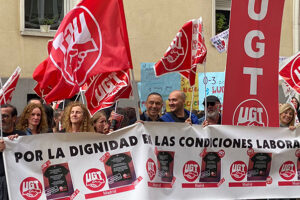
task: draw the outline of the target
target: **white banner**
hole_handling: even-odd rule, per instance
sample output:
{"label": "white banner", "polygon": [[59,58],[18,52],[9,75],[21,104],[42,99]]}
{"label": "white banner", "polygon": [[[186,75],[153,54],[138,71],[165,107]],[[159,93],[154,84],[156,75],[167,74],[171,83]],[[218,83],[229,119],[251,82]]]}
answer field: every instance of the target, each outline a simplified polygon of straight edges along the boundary
{"label": "white banner", "polygon": [[140,123],[115,132],[108,136],[92,133],[82,133],[74,134],[62,133],[20,137],[14,141],[5,140],[6,146],[4,153],[6,173],[9,189],[10,199],[19,199],[34,200],[41,199],[62,199],[71,195],[71,199],[110,199],[146,200],[173,199],[232,199],[241,198],[250,199],[267,198],[300,197],[299,191],[300,183],[300,150],[299,131],[291,131],[287,128],[234,127],[230,126],[210,126],[203,129],[198,125],[191,126],[184,123]]}

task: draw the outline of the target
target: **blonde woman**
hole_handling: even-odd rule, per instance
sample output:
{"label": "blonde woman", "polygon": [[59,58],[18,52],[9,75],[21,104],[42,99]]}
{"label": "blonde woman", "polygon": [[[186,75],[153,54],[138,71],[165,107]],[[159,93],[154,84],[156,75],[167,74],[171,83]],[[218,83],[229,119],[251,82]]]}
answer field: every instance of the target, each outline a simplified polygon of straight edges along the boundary
{"label": "blonde woman", "polygon": [[93,132],[93,129],[90,122],[90,115],[85,105],[79,102],[70,102],[64,111],[62,125],[64,129],[63,133],[64,132],[73,132],[71,133],[80,132]]}
{"label": "blonde woman", "polygon": [[42,133],[46,133],[48,129],[47,121],[47,117],[44,110],[43,106],[41,104],[29,103],[24,109],[21,115],[16,128],[19,130],[23,131],[27,134],[25,135],[30,135]]}
{"label": "blonde woman", "polygon": [[107,134],[109,133],[109,124],[108,124],[106,115],[104,111],[98,111],[92,118],[92,126],[93,126],[96,133]]}
{"label": "blonde woman", "polygon": [[289,127],[289,129],[294,130],[296,128],[295,125],[295,111],[294,107],[290,104],[286,103],[288,104],[284,104],[280,105],[279,109],[280,127]]}

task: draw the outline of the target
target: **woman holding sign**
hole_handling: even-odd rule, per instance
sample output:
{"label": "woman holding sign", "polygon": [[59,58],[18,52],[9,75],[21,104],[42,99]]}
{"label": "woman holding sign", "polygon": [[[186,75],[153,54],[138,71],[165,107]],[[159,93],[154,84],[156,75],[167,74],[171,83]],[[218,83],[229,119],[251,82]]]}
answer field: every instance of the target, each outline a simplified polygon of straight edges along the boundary
{"label": "woman holding sign", "polygon": [[85,105],[79,102],[70,102],[66,108],[64,112],[62,124],[64,129],[63,133],[64,132],[73,132],[71,133],[80,132],[94,132],[90,122],[90,115]]}
{"label": "woman holding sign", "polygon": [[20,117],[19,121],[17,125],[17,129],[25,132],[27,134],[25,135],[30,135],[42,133],[46,133],[48,130],[47,120],[47,116],[45,113],[43,106],[40,104],[30,103],[24,108],[23,112]]}

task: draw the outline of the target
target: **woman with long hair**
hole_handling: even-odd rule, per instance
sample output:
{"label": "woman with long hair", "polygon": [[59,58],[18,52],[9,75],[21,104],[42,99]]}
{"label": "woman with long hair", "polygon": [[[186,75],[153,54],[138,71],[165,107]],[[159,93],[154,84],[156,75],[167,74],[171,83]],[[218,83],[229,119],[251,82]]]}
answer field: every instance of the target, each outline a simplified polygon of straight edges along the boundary
{"label": "woman with long hair", "polygon": [[24,109],[21,115],[17,125],[17,129],[23,131],[28,135],[30,135],[42,133],[46,133],[48,129],[47,118],[46,114],[42,105],[33,103],[29,103]]}
{"label": "woman with long hair", "polygon": [[279,109],[280,127],[288,127],[292,130],[294,130],[296,128],[295,125],[295,120],[296,114],[295,116],[295,111],[294,107],[290,104],[287,103],[285,104],[280,105]]}
{"label": "woman with long hair", "polygon": [[91,122],[92,120],[92,126],[93,126],[96,133],[107,134],[109,133],[109,125],[107,121],[107,118],[105,112],[101,110],[94,114],[94,117],[93,115]]}
{"label": "woman with long hair", "polygon": [[65,132],[70,132],[74,133],[75,132],[93,132],[93,129],[90,122],[90,115],[85,105],[79,102],[70,102],[66,108],[65,108],[63,116],[62,125],[64,129]]}

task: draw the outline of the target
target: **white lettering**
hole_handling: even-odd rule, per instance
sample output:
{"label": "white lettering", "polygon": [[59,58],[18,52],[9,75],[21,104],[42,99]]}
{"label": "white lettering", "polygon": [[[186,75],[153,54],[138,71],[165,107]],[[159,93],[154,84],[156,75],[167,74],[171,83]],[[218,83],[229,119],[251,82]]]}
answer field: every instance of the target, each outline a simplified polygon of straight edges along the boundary
{"label": "white lettering", "polygon": [[243,70],[243,74],[249,74],[251,76],[250,79],[250,95],[257,95],[257,76],[259,75],[263,75],[263,69],[261,68],[256,68],[244,67]]}
{"label": "white lettering", "polygon": [[269,0],[262,0],[261,4],[260,13],[256,13],[254,7],[255,9],[255,4],[256,0],[249,0],[248,9],[248,13],[250,18],[254,20],[260,21],[264,19],[266,16],[268,8],[268,4]]}
{"label": "white lettering", "polygon": [[264,35],[261,31],[257,30],[251,30],[246,36],[244,42],[244,48],[247,55],[252,58],[262,58],[260,57],[264,56],[265,50],[265,44],[262,42],[258,42],[256,43],[256,47],[258,50],[259,51],[254,51],[252,48],[252,44],[253,38],[257,37],[261,40],[265,39]]}

